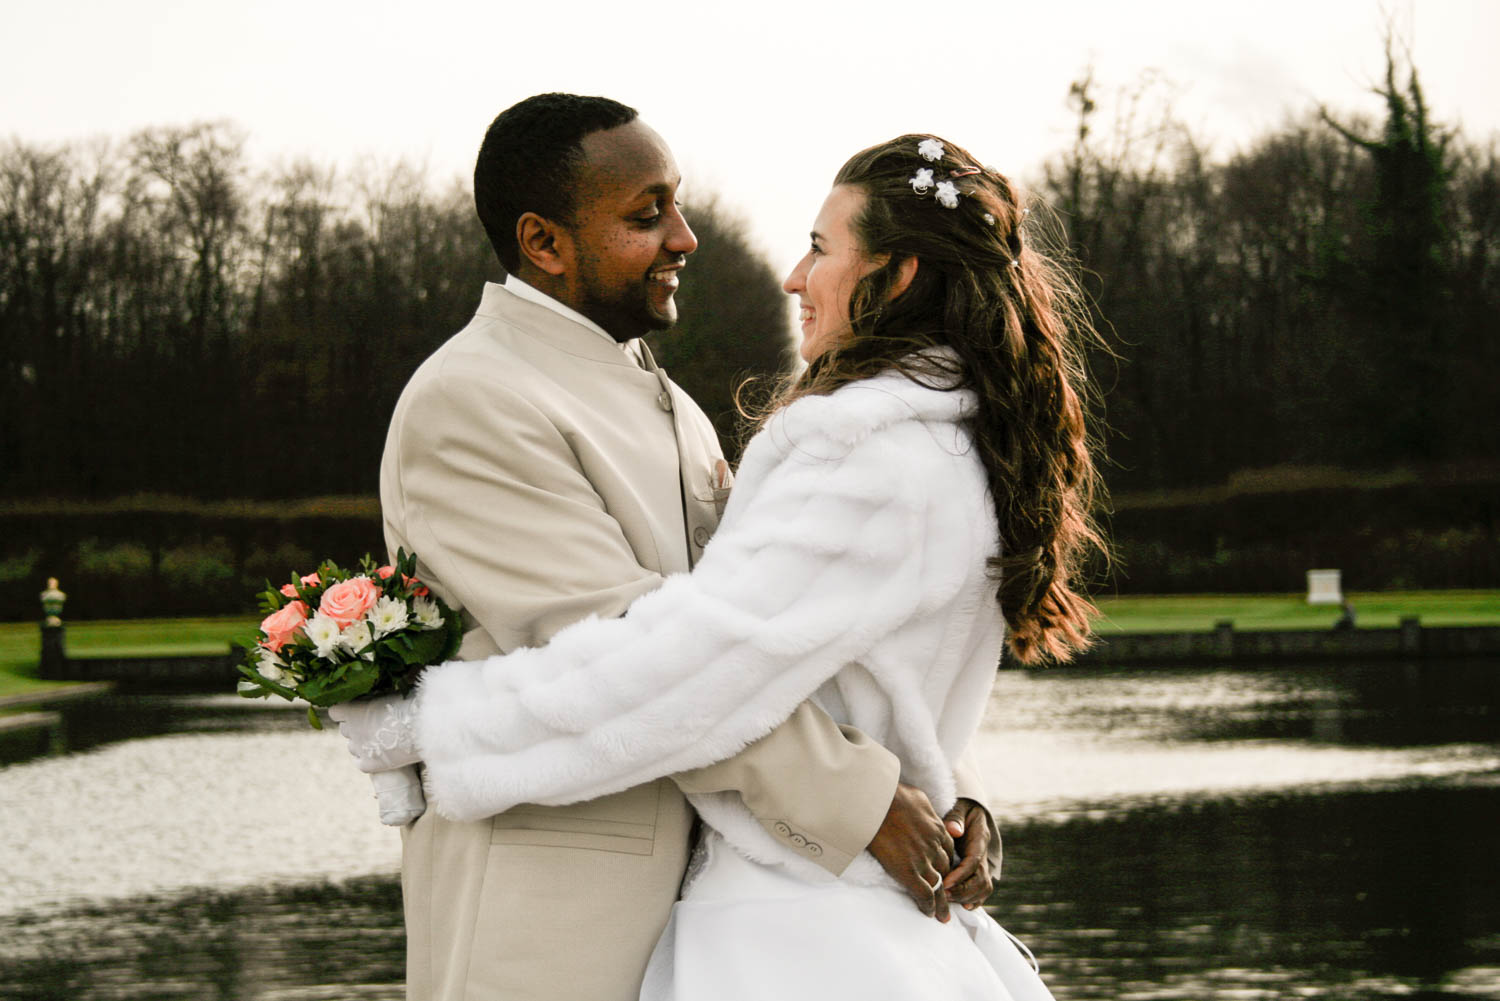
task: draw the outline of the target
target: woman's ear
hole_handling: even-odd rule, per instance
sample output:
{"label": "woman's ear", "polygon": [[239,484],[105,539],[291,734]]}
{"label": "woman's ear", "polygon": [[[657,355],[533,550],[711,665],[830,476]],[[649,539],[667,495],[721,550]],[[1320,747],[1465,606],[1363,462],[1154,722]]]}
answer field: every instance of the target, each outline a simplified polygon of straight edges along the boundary
{"label": "woman's ear", "polygon": [[531,212],[525,212],[518,218],[516,226],[516,237],[521,255],[538,269],[552,276],[561,276],[571,271],[573,262],[573,246],[570,234],[565,228],[550,220]]}
{"label": "woman's ear", "polygon": [[897,267],[895,276],[890,288],[889,298],[893,299],[904,293],[914,279],[918,269],[918,258],[913,255],[902,258]]}

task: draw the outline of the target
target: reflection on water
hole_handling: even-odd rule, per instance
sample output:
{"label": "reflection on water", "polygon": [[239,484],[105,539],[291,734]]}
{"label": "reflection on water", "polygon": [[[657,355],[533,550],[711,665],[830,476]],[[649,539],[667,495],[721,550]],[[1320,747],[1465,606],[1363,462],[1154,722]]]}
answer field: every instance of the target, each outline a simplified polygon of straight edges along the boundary
{"label": "reflection on water", "polygon": [[[993,903],[998,917],[1036,951],[1058,1001],[1324,998],[1363,1001],[1401,997],[1500,998],[1500,870],[1491,835],[1500,795],[1490,786],[1424,788],[1368,793],[1270,795],[1131,810],[1100,820],[1024,825],[1007,833],[1007,875]],[[140,898],[13,921],[0,948],[0,995],[7,998],[150,999],[393,999],[399,997],[403,956],[398,885],[389,875],[324,885]]]}
{"label": "reflection on water", "polygon": [[995,900],[1002,918],[1044,958],[1044,973],[1060,999],[1338,998],[1350,1001],[1394,997],[1500,997],[1500,869],[1492,841],[1500,788],[1422,788],[1366,793],[1263,795],[1134,810],[1101,820],[1079,820],[1044,829],[1032,826],[1007,840],[1008,873]]}
{"label": "reflection on water", "polygon": [[[1359,668],[1226,671],[1001,673],[979,746],[1006,831],[1006,875],[994,904],[1000,919],[1035,949],[1058,999],[1500,998],[1500,871],[1493,834],[1500,808],[1500,755],[1495,664]],[[119,700],[68,715],[68,740],[94,750],[0,770],[0,998],[384,999],[400,997],[402,950],[394,833],[375,825],[366,781],[349,767],[337,735],[308,731],[298,712],[228,698]]]}
{"label": "reflection on water", "polygon": [[83,751],[123,741],[170,734],[195,733],[303,733],[310,730],[304,711],[289,711],[291,705],[283,701],[246,699],[233,695],[156,695],[110,695],[99,698],[63,703],[56,707],[62,716],[63,739],[70,751]]}
{"label": "reflection on water", "polygon": [[227,892],[211,890],[165,898],[137,898],[99,907],[85,907],[39,919],[20,918],[9,927],[0,957],[0,995],[8,999],[228,999],[359,998],[372,1001],[403,998],[404,941],[401,924],[399,886],[394,878],[366,878],[336,886],[308,885]]}
{"label": "reflection on water", "polygon": [[1500,666],[1493,660],[1268,666],[1229,670],[1047,670],[1027,673],[1001,672],[989,719],[996,729],[1078,730],[1162,740],[1256,740],[1269,738],[1355,746],[1405,747],[1466,742],[1500,743]]}

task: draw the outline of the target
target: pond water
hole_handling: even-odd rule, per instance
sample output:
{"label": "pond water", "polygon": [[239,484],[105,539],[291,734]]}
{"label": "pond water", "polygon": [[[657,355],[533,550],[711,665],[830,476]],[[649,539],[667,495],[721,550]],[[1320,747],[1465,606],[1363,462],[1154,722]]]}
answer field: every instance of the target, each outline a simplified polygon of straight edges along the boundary
{"label": "pond water", "polygon": [[[1500,663],[1239,669],[1235,670],[1001,672],[978,745],[1006,835],[1006,874],[991,904],[998,918],[1032,947],[1058,1000],[1091,999],[1500,998]],[[0,997],[20,999],[383,999],[403,996],[397,836],[376,822],[366,779],[351,768],[337,735],[310,731],[297,710],[227,697],[115,698],[65,710],[69,754],[0,767]]]}

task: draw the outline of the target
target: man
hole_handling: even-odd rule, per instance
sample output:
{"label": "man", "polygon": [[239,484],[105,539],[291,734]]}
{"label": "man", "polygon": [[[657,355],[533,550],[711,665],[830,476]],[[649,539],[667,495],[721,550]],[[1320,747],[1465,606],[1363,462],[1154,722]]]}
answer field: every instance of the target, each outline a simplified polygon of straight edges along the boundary
{"label": "man", "polygon": [[[545,643],[557,630],[588,615],[615,616],[669,574],[690,570],[716,524],[729,479],[711,424],[658,367],[638,337],[673,325],[680,270],[697,243],[674,201],[680,177],[667,145],[627,107],[605,99],[549,94],[528,99],[501,114],[490,127],[475,168],[477,210],[508,277],[504,286],[488,285],[474,320],[419,367],[396,407],[382,463],[381,496],[387,547],[417,552],[419,576],[464,616],[463,660]],[[596,800],[564,807],[522,806],[477,823],[456,823],[429,811],[403,830],[403,892],[408,938],[408,996],[415,999],[635,998],[647,960],[672,906],[686,864],[692,818],[684,792],[737,791],[768,832],[835,874],[868,847],[927,912],[946,917],[946,893],[960,879],[988,882],[985,853],[992,837],[986,812],[971,801],[950,816],[966,858],[942,886],[952,842],[922,793],[899,784],[895,756],[807,703],[778,729],[726,762]],[[356,710],[346,710],[345,734],[360,725]],[[971,777],[960,788],[978,800]]]}

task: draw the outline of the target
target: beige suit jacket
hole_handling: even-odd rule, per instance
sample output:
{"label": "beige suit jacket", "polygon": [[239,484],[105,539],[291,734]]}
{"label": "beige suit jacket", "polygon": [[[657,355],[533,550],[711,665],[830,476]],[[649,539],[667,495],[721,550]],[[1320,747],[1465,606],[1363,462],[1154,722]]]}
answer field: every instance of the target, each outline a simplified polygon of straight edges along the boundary
{"label": "beige suit jacket", "polygon": [[[495,285],[487,285],[475,319],[420,366],[396,405],[382,462],[381,493],[386,545],[418,553],[418,574],[445,600],[463,612],[466,635],[459,657],[475,658],[546,642],[558,629],[587,615],[615,616],[668,574],[689,570],[714,529],[723,497],[712,482],[720,450],[710,422],[644,353],[643,363],[577,322]],[[430,811],[403,831],[403,884],[408,940],[409,999],[634,999],[646,962],[673,903],[686,862],[692,818],[682,792],[737,790],[768,831],[836,874],[869,843],[890,804],[899,772],[896,757],[808,704],[774,732],[724,763],[591,802],[565,807],[522,806],[480,823],[453,823]]]}

